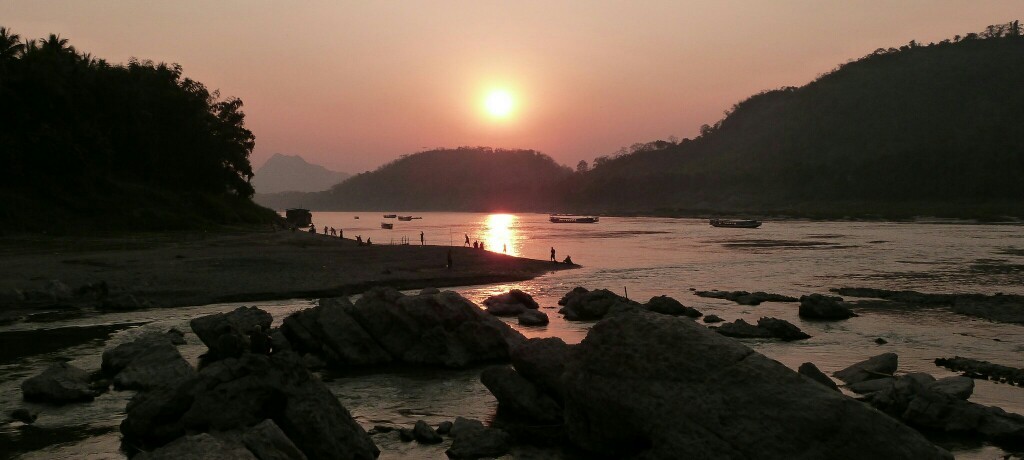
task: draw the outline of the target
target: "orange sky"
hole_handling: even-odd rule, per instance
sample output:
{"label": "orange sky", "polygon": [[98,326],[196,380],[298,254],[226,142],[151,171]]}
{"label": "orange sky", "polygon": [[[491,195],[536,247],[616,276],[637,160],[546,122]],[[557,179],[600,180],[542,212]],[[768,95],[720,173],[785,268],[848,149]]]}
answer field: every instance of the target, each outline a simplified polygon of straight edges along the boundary
{"label": "orange sky", "polygon": [[[117,63],[135,57],[181,63],[187,75],[244,102],[248,125],[258,140],[252,163],[259,165],[274,152],[294,154],[336,170],[361,173],[405,153],[441,146],[480,145],[537,149],[570,166],[639,141],[694,136],[702,123],[714,123],[735,103],[763,89],[805,84],[818,74],[881,47],[898,46],[914,39],[926,43],[1024,17],[1021,1],[864,0],[634,1],[609,2],[493,1],[202,1],[3,0],[0,4],[0,23],[27,38],[58,32],[78,48]],[[486,116],[481,105],[486,89],[500,85],[515,95],[518,104],[510,119],[499,122]]]}

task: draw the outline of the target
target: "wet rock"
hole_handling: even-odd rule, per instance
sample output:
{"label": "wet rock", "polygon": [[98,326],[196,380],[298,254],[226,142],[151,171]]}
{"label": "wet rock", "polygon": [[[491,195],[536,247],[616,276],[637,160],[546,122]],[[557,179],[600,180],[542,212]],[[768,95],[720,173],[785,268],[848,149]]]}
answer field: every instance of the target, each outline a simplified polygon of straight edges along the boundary
{"label": "wet rock", "polygon": [[773,337],[781,339],[785,341],[803,340],[811,337],[796,326],[784,320],[768,317],[763,317],[758,320],[757,327],[770,331]]}
{"label": "wet rock", "polygon": [[[571,441],[584,450],[609,457],[678,458],[832,458],[849,459],[952,458],[916,432],[897,421],[854,400],[811,382],[779,363],[689,320],[639,312],[616,315],[596,324],[575,351],[565,370],[565,424]],[[640,352],[659,359],[637,359]]]}
{"label": "wet rock", "polygon": [[758,325],[752,325],[739,318],[732,323],[724,324],[716,329],[716,332],[726,336],[738,338],[776,338],[788,341],[800,340],[810,338],[810,336],[803,332],[797,327],[786,321],[775,318],[765,317],[758,320]]}
{"label": "wet rock", "polygon": [[295,353],[285,352],[270,356],[247,353],[238,358],[229,358],[212,363],[200,371],[196,377],[174,388],[165,388],[137,394],[128,405],[121,429],[126,441],[144,448],[159,446],[190,431],[226,431],[244,429],[270,418],[309,459],[345,459],[372,460],[380,453],[371,439],[321,381],[305,369]]}
{"label": "wet rock", "polygon": [[18,421],[23,423],[29,425],[35,422],[38,416],[38,411],[31,410],[27,408],[19,408],[10,412],[9,415],[12,420]]}
{"label": "wet rock", "polygon": [[213,359],[221,359],[229,357],[237,357],[248,351],[250,346],[249,335],[258,325],[262,331],[269,331],[272,321],[272,316],[267,312],[255,307],[240,307],[230,312],[220,313],[196,318],[190,321],[190,326],[199,338],[209,349],[208,355]]}
{"label": "wet rock", "polygon": [[395,430],[395,428],[390,426],[384,425],[374,425],[372,429],[367,432],[371,435],[382,433],[387,433],[391,432]]}
{"label": "wet rock", "polygon": [[707,315],[703,318],[703,322],[707,324],[719,323],[724,321],[725,320],[716,315],[712,314],[708,315]]}
{"label": "wet rock", "polygon": [[413,435],[417,442],[424,444],[434,444],[441,443],[443,440],[441,436],[430,426],[424,420],[418,420],[414,426],[413,430]]}
{"label": "wet rock", "polygon": [[950,306],[955,313],[984,318],[994,321],[1011,323],[1024,324],[1024,296],[997,294],[992,295],[978,294],[932,294],[906,290],[901,291],[867,288],[840,288],[831,290],[842,295],[857,297],[883,299],[887,301],[906,306],[923,306],[927,307],[942,306]]}
{"label": "wet rock", "polygon": [[461,417],[456,417],[452,427],[449,432],[450,436],[457,437],[462,433],[473,431],[479,429],[483,429],[486,427],[478,420]]}
{"label": "wet rock", "polygon": [[440,293],[441,291],[437,288],[430,287],[426,288],[423,288],[419,293],[419,295],[435,295]]}
{"label": "wet rock", "polygon": [[447,435],[451,430],[453,426],[453,423],[449,421],[444,421],[439,424],[436,430],[437,433],[443,435]]}
{"label": "wet rock", "polygon": [[85,371],[70,364],[62,362],[51,365],[41,373],[22,382],[21,388],[25,400],[60,404],[94,400],[95,392],[89,387],[89,374]]}
{"label": "wet rock", "polygon": [[572,346],[566,344],[561,338],[550,337],[548,338],[532,338],[512,347],[510,353],[513,366],[520,375],[535,384],[548,394],[560,402],[565,389],[561,379],[565,369],[565,365],[572,352]]}
{"label": "wet rock", "polygon": [[258,460],[255,456],[243,446],[226,442],[206,433],[183,437],[162,447],[149,452],[142,452],[132,459],[137,460],[171,460],[194,459],[233,460]]}
{"label": "wet rock", "polygon": [[898,356],[894,353],[884,353],[852,365],[842,370],[833,373],[833,376],[849,384],[857,383],[867,380],[892,377],[898,366]]}
{"label": "wet rock", "polygon": [[558,305],[562,305],[563,306],[567,305],[570,300],[576,297],[589,292],[586,288],[580,287],[576,287],[567,293],[558,301]]}
{"label": "wet rock", "polygon": [[175,338],[174,334],[163,334],[149,333],[131,342],[124,343],[105,351],[102,356],[102,369],[105,374],[112,377],[114,386],[120,389],[149,390],[165,386],[176,386],[194,377],[196,372],[172,343]]}
{"label": "wet rock", "polygon": [[718,333],[729,337],[740,338],[772,338],[772,333],[768,330],[749,323],[742,319],[738,319],[731,323],[725,323],[714,330]]}
{"label": "wet rock", "polygon": [[895,382],[895,378],[880,378],[878,379],[874,379],[848,384],[847,388],[851,391],[858,394],[868,394],[884,390],[892,386]]}
{"label": "wet rock", "polygon": [[379,346],[376,342],[350,314],[354,307],[345,297],[330,299],[322,299],[317,307],[296,312],[285,318],[280,329],[289,342],[296,351],[315,354],[323,357],[322,362],[333,367],[362,366],[392,362],[392,356]]}
{"label": "wet rock", "polygon": [[406,428],[400,428],[398,431],[399,439],[404,442],[410,442],[414,440],[415,436],[412,429]]}
{"label": "wet rock", "polygon": [[974,386],[974,380],[968,377],[960,376],[953,376],[940,379],[930,384],[926,387],[928,390],[952,396],[962,400],[967,400],[973,394]]}
{"label": "wet rock", "polygon": [[272,420],[268,419],[246,430],[241,439],[246,448],[260,460],[306,460],[307,458]]}
{"label": "wet rock", "polygon": [[585,292],[576,294],[570,293],[566,295],[568,299],[565,305],[559,312],[565,315],[565,319],[571,321],[579,321],[600,319],[611,313],[633,310],[641,308],[640,304],[625,298],[605,289]]}
{"label": "wet rock", "polygon": [[805,362],[799,366],[798,371],[799,374],[804,376],[829,388],[838,392],[840,391],[835,382],[831,380],[828,376],[818,369],[813,363]]}
{"label": "wet rock", "polygon": [[733,301],[742,305],[755,306],[767,301],[778,302],[794,302],[798,300],[793,297],[777,294],[758,291],[752,293],[745,291],[723,291],[713,290],[711,291],[695,291],[694,294],[701,297],[710,298],[723,299]]}
{"label": "wet rock", "polygon": [[548,316],[543,312],[536,310],[526,310],[518,315],[518,324],[526,326],[541,326],[546,325],[550,322]]}
{"label": "wet rock", "polygon": [[481,381],[495,397],[498,402],[498,410],[512,416],[540,423],[558,423],[561,419],[561,408],[558,403],[549,396],[545,394],[534,384],[520,375],[512,367],[490,367],[481,373]]}
{"label": "wet rock", "polygon": [[848,308],[842,304],[842,298],[833,296],[826,296],[818,294],[804,295],[800,299],[799,315],[801,318],[825,320],[839,320],[857,316]]}
{"label": "wet rock", "polygon": [[936,358],[935,364],[949,369],[955,371],[964,372],[967,376],[987,379],[1007,383],[1014,385],[1024,385],[1024,369],[1020,369],[992,363],[986,361],[978,360],[956,356],[953,358]]}
{"label": "wet rock", "polygon": [[503,430],[481,427],[469,429],[460,433],[453,442],[451,447],[445,452],[448,457],[454,459],[465,459],[494,458],[504,456],[510,449],[510,436]]}
{"label": "wet rock", "polygon": [[694,308],[685,306],[676,300],[663,294],[662,296],[653,297],[644,305],[647,310],[658,313],[676,316],[684,316],[692,318],[702,317],[702,313]]}
{"label": "wet rock", "polygon": [[488,312],[496,316],[517,316],[525,311],[538,309],[539,305],[530,295],[518,289],[512,289],[506,293],[496,295],[486,298],[483,303]]}
{"label": "wet rock", "polygon": [[877,338],[873,341],[877,344],[882,345],[889,343],[884,338],[878,337],[880,338]]}
{"label": "wet rock", "polygon": [[165,333],[170,343],[174,345],[184,345],[187,343],[184,337],[184,333],[178,329],[173,327],[168,329]]}

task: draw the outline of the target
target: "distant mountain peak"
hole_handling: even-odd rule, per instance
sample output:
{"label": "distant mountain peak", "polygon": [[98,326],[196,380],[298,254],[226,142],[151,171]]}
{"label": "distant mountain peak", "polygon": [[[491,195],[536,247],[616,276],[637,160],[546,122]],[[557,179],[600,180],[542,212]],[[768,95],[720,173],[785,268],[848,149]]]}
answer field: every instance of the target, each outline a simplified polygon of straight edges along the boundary
{"label": "distant mountain peak", "polygon": [[252,182],[257,192],[262,194],[289,191],[312,192],[326,190],[348,178],[351,174],[330,170],[320,165],[310,163],[299,155],[291,155],[280,153],[275,153],[256,171]]}

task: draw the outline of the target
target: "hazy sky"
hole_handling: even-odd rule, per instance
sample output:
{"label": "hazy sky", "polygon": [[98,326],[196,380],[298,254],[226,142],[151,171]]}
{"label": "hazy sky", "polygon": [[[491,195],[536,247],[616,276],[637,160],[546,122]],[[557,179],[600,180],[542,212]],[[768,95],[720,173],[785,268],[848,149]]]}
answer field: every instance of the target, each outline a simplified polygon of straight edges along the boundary
{"label": "hazy sky", "polygon": [[[806,83],[837,65],[882,47],[899,46],[913,39],[926,43],[982,30],[986,25],[1024,18],[1023,1],[880,0],[870,1],[778,0],[624,1],[620,2],[488,1],[202,1],[0,0],[0,23],[25,37],[39,37],[52,32],[70,39],[72,45],[115,63],[134,57],[182,64],[186,75],[245,102],[247,124],[258,140],[252,163],[259,165],[274,152],[297,154],[336,170],[362,172],[405,153],[441,146],[480,145],[537,149],[570,166],[637,142],[696,135],[700,125],[717,121],[731,105],[760,90]],[[488,90],[501,87],[513,95],[516,104],[508,119],[494,120],[482,107]]]}

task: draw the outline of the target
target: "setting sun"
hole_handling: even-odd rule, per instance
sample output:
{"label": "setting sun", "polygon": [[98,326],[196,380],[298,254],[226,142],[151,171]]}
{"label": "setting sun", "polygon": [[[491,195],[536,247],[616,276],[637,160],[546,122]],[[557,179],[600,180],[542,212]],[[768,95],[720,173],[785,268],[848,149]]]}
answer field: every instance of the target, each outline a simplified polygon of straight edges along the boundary
{"label": "setting sun", "polygon": [[487,113],[496,118],[503,118],[508,116],[514,107],[514,101],[512,95],[508,92],[504,90],[492,90],[486,97],[484,103]]}

